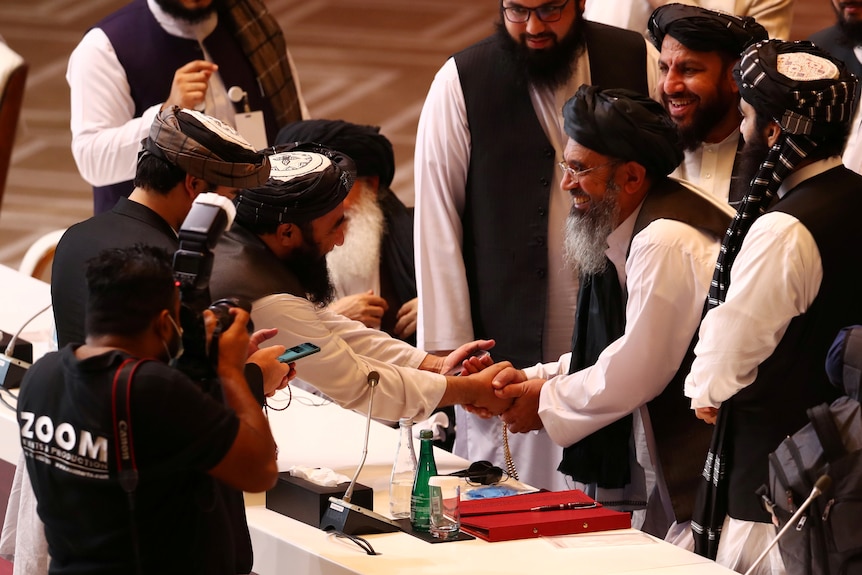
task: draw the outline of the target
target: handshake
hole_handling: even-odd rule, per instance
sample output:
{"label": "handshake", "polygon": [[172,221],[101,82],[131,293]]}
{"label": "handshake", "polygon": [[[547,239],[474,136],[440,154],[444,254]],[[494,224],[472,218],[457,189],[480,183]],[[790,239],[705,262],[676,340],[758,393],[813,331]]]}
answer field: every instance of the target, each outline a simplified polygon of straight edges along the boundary
{"label": "handshake", "polygon": [[447,358],[441,371],[447,375],[451,387],[461,390],[459,400],[450,402],[462,404],[466,410],[485,418],[490,418],[499,415],[512,432],[518,433],[541,429],[543,425],[538,414],[539,396],[545,379],[528,380],[524,372],[514,368],[510,362],[494,363],[488,351],[494,344],[493,340],[484,340],[465,345],[451,353]]}

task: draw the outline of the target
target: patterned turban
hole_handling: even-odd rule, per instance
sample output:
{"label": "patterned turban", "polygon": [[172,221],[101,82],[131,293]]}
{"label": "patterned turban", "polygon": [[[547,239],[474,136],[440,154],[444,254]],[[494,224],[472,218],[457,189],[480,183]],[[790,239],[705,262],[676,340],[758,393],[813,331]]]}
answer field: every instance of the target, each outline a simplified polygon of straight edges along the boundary
{"label": "patterned turban", "polygon": [[392,145],[388,139],[380,133],[380,127],[355,124],[340,120],[315,119],[296,122],[284,126],[279,132],[276,138],[276,144],[285,144],[293,142],[316,142],[346,154],[356,163],[357,176],[378,176],[380,180],[380,189],[387,189],[391,184],[395,171],[395,160]]}
{"label": "patterned turban", "polygon": [[765,211],[786,176],[794,171],[797,165],[813,152],[821,142],[846,138],[854,107],[856,79],[841,62],[807,41],[790,42],[769,40],[751,46],[743,54],[733,71],[742,98],[754,108],[758,115],[776,121],[782,130],[751,183],[751,190],[745,197],[723,241],[709,295],[709,306],[714,307],[723,302],[730,283],[730,270],[744,238],[754,221]]}
{"label": "patterned turban", "polygon": [[150,154],[178,167],[187,173],[213,184],[237,188],[257,186],[265,182],[269,175],[270,164],[266,155],[257,151],[231,127],[217,119],[193,110],[183,109],[175,106],[159,113],[152,124],[148,137],[142,141],[142,150],[137,161]]}
{"label": "patterned turban", "polygon": [[584,84],[563,107],[564,128],[567,135],[581,145],[598,153],[625,161],[634,161],[645,167],[650,174],[664,176],[672,172],[682,160],[683,152],[676,126],[660,103],[633,91],[621,89],[604,89]]}
{"label": "patterned turban", "polygon": [[342,153],[318,144],[288,144],[272,148],[270,178],[262,186],[241,190],[236,201],[237,212],[236,221],[247,226],[263,223],[279,224],[284,223],[305,223],[327,214],[342,203],[353,185],[356,175],[353,161]]}
{"label": "patterned turban", "polygon": [[650,38],[655,47],[660,51],[665,36],[670,35],[688,49],[703,52],[721,51],[738,57],[751,44],[768,39],[768,32],[750,16],[741,17],[700,7],[674,3],[661,6],[654,11],[649,19],[648,28]]}

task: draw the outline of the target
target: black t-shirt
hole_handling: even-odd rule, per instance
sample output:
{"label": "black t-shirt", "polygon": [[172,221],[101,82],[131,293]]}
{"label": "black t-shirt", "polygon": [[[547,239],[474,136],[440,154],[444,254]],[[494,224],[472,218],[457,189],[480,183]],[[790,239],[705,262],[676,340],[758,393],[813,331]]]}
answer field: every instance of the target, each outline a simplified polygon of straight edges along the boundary
{"label": "black t-shirt", "polygon": [[93,217],[69,228],[58,243],[53,261],[51,289],[54,315],[59,344],[62,348],[69,343],[83,343],[85,336],[84,322],[87,297],[85,273],[87,260],[97,256],[103,249],[129,247],[139,244],[161,247],[171,254],[179,247],[176,233],[165,220],[148,207],[122,197],[111,211]]}
{"label": "black t-shirt", "polygon": [[128,354],[115,351],[80,361],[74,355],[75,346],[69,346],[34,363],[21,385],[18,407],[21,441],[51,555],[50,574],[136,574],[131,525],[134,520],[144,573],[178,573],[235,574],[231,526],[226,514],[222,490],[206,472],[226,455],[238,432],[239,422],[234,412],[221,401],[206,394],[185,375],[155,360],[142,364],[134,376],[130,394],[132,442],[140,480],[134,495],[135,513],[130,513],[128,496],[117,483],[117,458],[112,419],[112,382],[117,369]]}

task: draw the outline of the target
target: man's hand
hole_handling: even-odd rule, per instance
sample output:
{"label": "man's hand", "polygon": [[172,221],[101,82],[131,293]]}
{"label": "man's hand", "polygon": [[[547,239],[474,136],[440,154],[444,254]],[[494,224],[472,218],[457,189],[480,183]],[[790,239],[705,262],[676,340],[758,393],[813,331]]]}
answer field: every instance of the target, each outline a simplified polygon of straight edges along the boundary
{"label": "man's hand", "polygon": [[215,64],[202,60],[195,60],[184,65],[175,72],[170,93],[161,109],[168,109],[174,105],[188,109],[194,109],[205,101],[209,78],[219,68]]}
{"label": "man's hand", "polygon": [[396,315],[396,323],[393,330],[396,337],[405,339],[415,334],[417,328],[418,310],[418,298],[413,298],[401,306]]}
{"label": "man's hand", "polygon": [[541,429],[543,424],[538,414],[540,392],[546,380],[542,379],[535,379],[505,385],[498,388],[496,379],[493,385],[497,388],[496,393],[498,397],[515,399],[512,406],[500,416],[511,432],[518,433]]}
{"label": "man's hand", "polygon": [[248,356],[250,357],[260,349],[260,344],[274,337],[278,332],[278,328],[268,328],[255,331],[251,336],[249,341]]}
{"label": "man's hand", "polygon": [[498,395],[492,385],[492,382],[497,374],[506,369],[511,369],[511,363],[507,362],[500,362],[472,375],[462,377],[471,387],[473,398],[469,405],[471,409],[478,410],[491,416],[500,414],[507,410],[512,404],[511,398],[503,398]]}
{"label": "man's hand", "polygon": [[353,320],[359,321],[369,328],[379,329],[381,324],[382,316],[388,308],[387,302],[381,297],[374,294],[371,289],[368,292],[346,296],[335,301],[328,306],[330,310],[345,316]]}
{"label": "man's hand", "polygon": [[[492,386],[495,390],[499,389],[501,390],[510,385],[517,384],[527,381],[527,377],[523,371],[510,366],[498,371],[492,379]],[[470,412],[484,418],[489,418],[497,415],[474,405],[468,405],[464,408]],[[497,392],[498,397],[504,397],[509,396],[515,398],[521,395],[513,390],[509,392]],[[464,366],[468,366],[464,373],[476,373],[481,370],[472,370],[472,364],[467,361]]]}
{"label": "man's hand", "polygon": [[248,359],[248,363],[255,363],[261,370],[263,377],[263,385],[264,393],[267,397],[271,397],[279,390],[287,386],[289,381],[296,376],[295,362],[287,363],[283,363],[278,360],[278,357],[285,352],[285,347],[281,345],[274,345],[254,352]]}
{"label": "man's hand", "polygon": [[[248,349],[250,338],[246,326],[250,315],[243,309],[235,307],[228,311],[233,316],[233,320],[229,328],[220,334],[218,341],[218,371],[221,376],[224,370],[235,370],[241,374],[248,355]],[[203,313],[208,335],[215,324],[215,315],[209,310],[205,310]]]}
{"label": "man's hand", "polygon": [[708,424],[714,425],[716,422],[718,411],[718,409],[713,407],[707,407],[705,408],[696,408],[695,411],[696,416],[704,421]]}
{"label": "man's hand", "polygon": [[473,373],[494,364],[488,351],[493,348],[495,344],[495,340],[475,340],[459,347],[450,353],[443,361],[439,369],[439,373],[450,375],[454,375],[458,372],[462,371],[465,367],[471,370],[469,373]]}

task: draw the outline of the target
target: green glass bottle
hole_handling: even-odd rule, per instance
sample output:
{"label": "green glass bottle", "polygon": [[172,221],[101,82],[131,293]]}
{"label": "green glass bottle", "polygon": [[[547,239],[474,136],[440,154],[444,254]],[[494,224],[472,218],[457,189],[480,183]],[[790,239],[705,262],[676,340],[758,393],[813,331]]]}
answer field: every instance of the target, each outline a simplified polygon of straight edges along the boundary
{"label": "green glass bottle", "polygon": [[438,475],[434,458],[432,441],[433,435],[432,430],[420,430],[420,451],[417,469],[411,497],[411,510],[410,514],[412,528],[416,531],[428,532],[430,528],[430,505],[429,482],[430,477]]}

